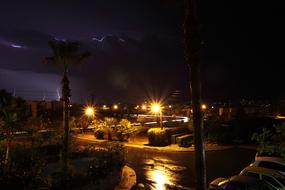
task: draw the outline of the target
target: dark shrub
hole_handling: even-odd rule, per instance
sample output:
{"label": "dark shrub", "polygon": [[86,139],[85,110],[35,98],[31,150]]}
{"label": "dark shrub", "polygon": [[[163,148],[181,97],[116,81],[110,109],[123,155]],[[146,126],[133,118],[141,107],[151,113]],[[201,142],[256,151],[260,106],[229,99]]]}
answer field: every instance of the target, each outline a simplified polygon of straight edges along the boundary
{"label": "dark shrub", "polygon": [[150,145],[161,146],[165,146],[171,144],[171,138],[170,129],[152,128],[148,130],[148,135],[149,143]]}
{"label": "dark shrub", "polygon": [[259,146],[258,147],[258,155],[268,156],[272,156],[281,157],[285,158],[285,140],[284,142],[285,136],[285,127],[284,129],[285,124],[285,122],[282,127],[282,125],[278,126],[274,126],[275,130],[274,132],[268,130],[264,128],[262,133],[254,133],[252,137],[252,140],[257,142]]}
{"label": "dark shrub", "polygon": [[[38,150],[27,147],[20,145],[18,145],[12,149],[11,154],[11,165],[9,170],[4,170],[1,167],[0,178],[0,183],[1,189],[31,189],[48,188],[49,186],[47,179],[44,178],[42,171],[46,164],[44,157],[40,154]],[[4,165],[0,166],[3,167]]]}
{"label": "dark shrub", "polygon": [[122,119],[119,124],[119,125],[116,126],[115,131],[116,136],[118,139],[118,140],[122,141],[126,141],[132,136],[136,135],[138,132],[138,128],[136,126],[132,126],[130,121],[126,119]]}
{"label": "dark shrub", "polygon": [[62,172],[54,172],[51,177],[52,177],[52,189],[86,189],[103,189],[112,189],[110,188],[99,188],[102,182],[106,185],[112,184],[112,182],[106,181],[106,177],[111,176],[109,175],[115,174],[116,179],[112,179],[112,181],[120,178],[119,174],[121,169],[125,162],[124,149],[122,145],[118,144],[110,144],[105,147],[89,146],[76,152],[77,159],[83,158],[92,158],[86,170],[79,172],[77,170],[69,171],[67,179],[64,181]]}
{"label": "dark shrub", "polygon": [[104,131],[99,129],[98,130],[94,130],[94,136],[98,139],[104,139]]}
{"label": "dark shrub", "polygon": [[216,123],[216,124],[212,126],[207,129],[207,140],[214,143],[223,144],[231,144],[233,139],[234,139],[233,127],[228,125],[224,125],[220,123]]}

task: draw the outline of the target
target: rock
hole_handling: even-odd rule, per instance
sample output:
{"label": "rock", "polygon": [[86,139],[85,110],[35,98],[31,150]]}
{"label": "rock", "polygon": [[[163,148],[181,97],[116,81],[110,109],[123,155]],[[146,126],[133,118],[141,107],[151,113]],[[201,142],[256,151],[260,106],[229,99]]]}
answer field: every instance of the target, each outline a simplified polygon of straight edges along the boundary
{"label": "rock", "polygon": [[140,183],[137,185],[137,189],[139,190],[141,190],[145,189],[145,188],[144,184]]}

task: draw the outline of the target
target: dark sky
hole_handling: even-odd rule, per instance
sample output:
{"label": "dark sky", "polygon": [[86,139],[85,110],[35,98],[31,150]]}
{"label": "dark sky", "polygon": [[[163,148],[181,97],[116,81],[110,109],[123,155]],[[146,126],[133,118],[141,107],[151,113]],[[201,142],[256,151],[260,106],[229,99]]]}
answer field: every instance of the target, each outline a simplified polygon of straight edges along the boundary
{"label": "dark sky", "polygon": [[[169,95],[177,90],[182,92],[178,99],[183,100],[189,98],[188,71],[184,61],[183,48],[183,36],[182,27],[184,8],[181,0],[79,0],[22,1],[3,0],[0,5],[0,88],[4,88],[27,99],[57,99],[60,95],[60,70],[52,65],[46,65],[42,63],[43,57],[51,55],[47,42],[51,39],[71,40],[81,42],[82,51],[89,50],[95,55],[88,61],[84,65],[73,67],[70,74],[73,101],[86,102],[92,93],[98,102],[139,102],[146,98],[158,98],[163,97],[170,100]],[[203,96],[204,100],[222,100],[246,98],[253,99],[275,99],[284,97],[284,62],[282,38],[284,34],[281,30],[285,22],[276,4],[256,2],[250,3],[246,1],[230,2],[226,0],[208,2],[204,0],[199,5],[203,43],[202,53],[202,76]]]}

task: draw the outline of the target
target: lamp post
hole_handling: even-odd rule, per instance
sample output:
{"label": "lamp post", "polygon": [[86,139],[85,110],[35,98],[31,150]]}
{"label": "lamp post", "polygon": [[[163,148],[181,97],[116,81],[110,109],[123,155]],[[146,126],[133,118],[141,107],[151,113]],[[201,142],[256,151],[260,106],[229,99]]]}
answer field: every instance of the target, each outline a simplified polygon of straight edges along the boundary
{"label": "lamp post", "polygon": [[157,114],[159,114],[160,122],[160,128],[163,129],[162,120],[162,106],[158,103],[155,102],[151,104],[151,109],[152,113]]}

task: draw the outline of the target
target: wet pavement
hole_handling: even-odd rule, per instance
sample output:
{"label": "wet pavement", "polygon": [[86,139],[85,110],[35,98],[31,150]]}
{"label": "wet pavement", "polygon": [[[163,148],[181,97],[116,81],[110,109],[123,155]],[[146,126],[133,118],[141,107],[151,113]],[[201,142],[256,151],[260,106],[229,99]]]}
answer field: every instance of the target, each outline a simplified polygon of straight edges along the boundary
{"label": "wet pavement", "polygon": [[[186,189],[193,188],[195,179],[195,171],[194,158],[195,152],[191,151],[185,152],[167,151],[151,149],[144,147],[136,147],[126,146],[127,152],[126,158],[127,160],[127,165],[135,170],[137,177],[137,184],[141,183],[147,190],[157,190]],[[257,150],[246,148],[230,148],[206,151],[207,177],[208,183],[219,177],[229,177],[238,174],[242,169],[253,161],[256,151]],[[104,144],[107,142],[98,142],[93,139],[77,139],[77,142],[82,145],[91,144]]]}
{"label": "wet pavement", "polygon": [[[137,175],[137,182],[144,185],[145,189],[154,190],[181,189],[193,188],[195,179],[194,162],[194,152],[166,152],[151,150],[139,149],[128,147],[127,160],[127,164],[135,170]],[[209,182],[218,177],[225,177],[237,174],[254,159],[255,151],[253,150],[237,148],[233,148],[231,149],[206,152],[207,170],[207,178]]]}

